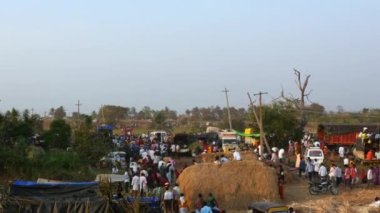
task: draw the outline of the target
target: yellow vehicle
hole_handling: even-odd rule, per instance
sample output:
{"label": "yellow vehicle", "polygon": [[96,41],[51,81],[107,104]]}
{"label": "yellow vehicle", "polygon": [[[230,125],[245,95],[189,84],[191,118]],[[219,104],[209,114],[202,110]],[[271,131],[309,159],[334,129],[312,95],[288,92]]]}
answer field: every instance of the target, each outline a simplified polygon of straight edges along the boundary
{"label": "yellow vehicle", "polygon": [[272,202],[256,202],[249,205],[248,209],[248,213],[288,213],[289,211],[288,207],[284,205]]}

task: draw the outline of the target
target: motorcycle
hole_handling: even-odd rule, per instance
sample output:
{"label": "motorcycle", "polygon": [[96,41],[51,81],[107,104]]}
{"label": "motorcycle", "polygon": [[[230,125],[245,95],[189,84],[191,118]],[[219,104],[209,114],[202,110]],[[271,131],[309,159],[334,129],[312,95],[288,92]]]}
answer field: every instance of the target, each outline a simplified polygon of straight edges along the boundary
{"label": "motorcycle", "polygon": [[327,180],[321,180],[321,182],[316,182],[310,181],[309,184],[309,193],[312,195],[316,195],[320,193],[325,193],[329,192],[334,195],[337,195],[338,193],[338,189],[335,185],[334,183],[329,180],[325,179]]}

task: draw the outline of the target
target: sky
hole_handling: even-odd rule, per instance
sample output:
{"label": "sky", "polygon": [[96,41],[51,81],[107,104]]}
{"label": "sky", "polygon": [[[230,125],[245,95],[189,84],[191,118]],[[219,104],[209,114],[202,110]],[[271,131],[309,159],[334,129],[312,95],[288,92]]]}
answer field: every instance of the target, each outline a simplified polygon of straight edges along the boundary
{"label": "sky", "polygon": [[263,98],[265,104],[280,96],[281,90],[287,95],[299,96],[295,81],[294,68],[300,70],[303,76],[310,74],[310,101],[321,104],[328,110],[336,111],[338,105],[347,111],[358,111],[364,108],[380,108],[380,10],[380,0],[323,0],[315,1],[293,0],[267,0],[263,1],[249,0],[194,0],[188,1],[158,0],[122,0],[118,1],[84,0],[47,1],[13,0],[15,1],[0,1],[0,113],[15,107],[18,111],[28,109],[41,114],[48,112],[50,108],[64,107],[68,113],[75,111],[77,100],[81,102],[81,112],[90,113],[104,105],[114,105],[140,108],[147,106],[156,109],[168,108],[181,112],[194,107],[226,106],[224,87],[229,90],[230,106],[247,108],[249,101],[247,93],[268,92]]}

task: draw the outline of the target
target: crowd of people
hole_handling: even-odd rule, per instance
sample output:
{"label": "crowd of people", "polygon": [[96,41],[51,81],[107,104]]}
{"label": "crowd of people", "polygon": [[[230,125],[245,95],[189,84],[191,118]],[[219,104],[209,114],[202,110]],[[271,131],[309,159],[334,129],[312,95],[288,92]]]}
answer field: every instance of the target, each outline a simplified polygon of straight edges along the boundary
{"label": "crowd of people", "polygon": [[[159,142],[156,138],[151,139],[147,137],[140,137],[136,138],[131,138],[120,146],[125,152],[126,167],[123,168],[117,159],[112,168],[112,174],[124,174],[124,186],[119,184],[117,190],[117,198],[123,198],[123,194],[127,194],[134,197],[141,196],[150,196],[162,198],[164,208],[166,213],[175,212],[179,212],[184,213],[189,212],[190,208],[189,203],[185,195],[180,189],[176,181],[181,173],[187,166],[186,164],[178,171],[175,160],[178,156],[178,145],[167,141]],[[199,200],[196,205],[196,212],[208,213],[209,212],[220,212],[215,198],[213,194],[209,193],[208,198],[200,202]],[[222,154],[218,162],[221,163],[226,163],[230,160]],[[234,160],[241,160],[240,153],[235,149]],[[218,151],[218,149],[211,149],[211,151]],[[194,158],[193,164],[197,164]],[[201,194],[199,198],[203,198]]]}
{"label": "crowd of people", "polygon": [[[298,170],[298,176],[313,181],[320,181],[327,180],[332,182],[338,187],[343,186],[351,189],[361,184],[368,188],[376,185],[380,185],[380,170],[378,166],[361,167],[358,169],[354,161],[350,159],[344,147],[339,147],[337,153],[339,157],[330,158],[330,151],[323,142],[314,141],[308,137],[306,137],[299,142],[294,142],[290,141],[287,148],[274,148],[268,153],[260,151],[260,146],[256,145],[253,150],[259,160],[267,162],[271,166],[275,166],[277,173],[280,199],[284,199],[285,172],[285,167],[291,166],[291,159],[295,159],[294,167]],[[155,139],[140,137],[126,143],[124,147],[126,153],[127,169],[115,168],[114,173],[123,173],[125,177],[124,191],[131,192],[132,196],[152,194],[163,199],[166,212],[188,212],[190,208],[186,198],[176,183],[176,179],[187,166],[186,164],[180,171],[176,166],[175,157],[179,147],[173,143],[161,143]],[[216,152],[221,154],[215,157],[214,164],[225,164],[232,160],[241,161],[242,157],[238,149],[234,149],[231,158],[227,158],[215,143],[213,143],[204,149],[203,153],[209,153]],[[218,206],[211,192],[206,200],[200,193],[196,205],[196,212],[219,212]],[[316,159],[314,160],[305,155],[305,150],[311,147],[320,147],[324,154],[325,158],[323,163]],[[196,164],[195,159],[192,164]]]}

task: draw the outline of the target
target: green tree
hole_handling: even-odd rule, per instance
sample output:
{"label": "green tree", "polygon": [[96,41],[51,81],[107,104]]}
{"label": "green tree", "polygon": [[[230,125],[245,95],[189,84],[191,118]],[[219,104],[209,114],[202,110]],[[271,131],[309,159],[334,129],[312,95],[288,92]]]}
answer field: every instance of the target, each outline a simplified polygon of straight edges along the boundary
{"label": "green tree", "polygon": [[58,108],[54,110],[54,119],[64,119],[62,118],[66,117],[66,112],[64,108],[62,107],[64,106],[62,106],[58,107]]}
{"label": "green tree", "polygon": [[116,124],[121,120],[127,119],[129,108],[119,106],[107,105],[106,105],[101,107],[98,114],[101,116],[101,122],[103,123],[115,125]]}
{"label": "green tree", "polygon": [[110,151],[111,151],[110,143],[106,143],[102,138],[103,137],[99,137],[93,132],[91,132],[90,126],[85,126],[74,132],[75,138],[74,148],[75,152],[77,152],[82,159],[84,159],[91,164],[95,165],[100,159],[101,157],[105,155]]}
{"label": "green tree", "polygon": [[49,148],[54,148],[65,149],[70,145],[71,137],[71,127],[64,120],[60,119],[59,120],[55,120],[51,123],[50,128],[50,130],[45,133],[45,141]]}
{"label": "green tree", "polygon": [[168,129],[168,125],[167,127],[166,124],[167,117],[164,111],[159,111],[154,117],[152,124],[152,127],[158,129]]}

